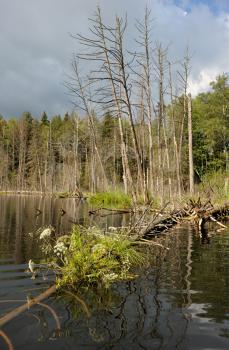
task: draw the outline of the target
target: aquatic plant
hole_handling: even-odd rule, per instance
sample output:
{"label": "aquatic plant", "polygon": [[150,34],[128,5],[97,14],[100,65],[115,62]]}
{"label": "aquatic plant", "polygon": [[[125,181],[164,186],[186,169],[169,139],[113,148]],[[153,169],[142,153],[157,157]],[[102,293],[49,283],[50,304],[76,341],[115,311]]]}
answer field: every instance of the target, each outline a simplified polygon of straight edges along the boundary
{"label": "aquatic plant", "polygon": [[93,195],[89,196],[89,203],[94,206],[98,206],[118,209],[121,208],[127,208],[131,207],[132,201],[131,202],[131,197],[124,193],[120,191],[112,191],[108,192],[100,192]]}
{"label": "aquatic plant", "polygon": [[115,281],[129,279],[135,276],[129,269],[142,263],[142,255],[132,246],[132,242],[123,235],[109,235],[103,234],[101,230],[97,228],[86,228],[79,226],[74,226],[68,240],[57,242],[53,248],[53,262],[58,263],[58,268],[57,287],[75,288],[79,285],[91,286],[102,285],[107,288]]}

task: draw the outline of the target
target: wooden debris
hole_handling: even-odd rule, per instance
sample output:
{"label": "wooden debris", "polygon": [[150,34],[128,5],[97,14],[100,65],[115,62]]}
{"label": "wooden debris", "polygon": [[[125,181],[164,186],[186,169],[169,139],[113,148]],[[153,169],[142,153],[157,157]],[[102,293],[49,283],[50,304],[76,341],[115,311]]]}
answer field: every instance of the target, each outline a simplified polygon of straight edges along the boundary
{"label": "wooden debris", "polygon": [[222,207],[215,208],[212,204],[210,200],[208,200],[202,204],[200,198],[196,201],[190,200],[188,204],[184,209],[171,212],[170,214],[162,217],[157,222],[153,222],[153,224],[144,231],[141,237],[148,239],[152,238],[171,228],[182,221],[182,220],[187,219],[191,220],[195,222],[197,226],[199,231],[201,231],[206,222],[211,221],[215,222],[215,223],[223,228],[227,227],[222,223],[219,220],[229,215],[229,206],[227,203]]}

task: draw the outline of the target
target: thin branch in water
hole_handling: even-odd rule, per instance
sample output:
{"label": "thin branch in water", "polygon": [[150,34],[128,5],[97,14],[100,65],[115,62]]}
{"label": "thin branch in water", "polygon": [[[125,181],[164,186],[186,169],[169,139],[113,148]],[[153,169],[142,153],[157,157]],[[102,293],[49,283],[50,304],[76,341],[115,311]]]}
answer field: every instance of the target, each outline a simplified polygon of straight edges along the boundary
{"label": "thin branch in water", "polygon": [[80,303],[84,310],[88,318],[92,317],[91,316],[91,314],[86,304],[83,299],[82,299],[78,296],[77,295],[72,293],[73,292],[67,291],[65,290],[64,292],[69,295],[75,299]]}
{"label": "thin branch in water", "polygon": [[0,330],[0,335],[4,340],[7,345],[9,350],[14,350],[13,344],[12,343],[10,339],[6,334],[4,331]]}

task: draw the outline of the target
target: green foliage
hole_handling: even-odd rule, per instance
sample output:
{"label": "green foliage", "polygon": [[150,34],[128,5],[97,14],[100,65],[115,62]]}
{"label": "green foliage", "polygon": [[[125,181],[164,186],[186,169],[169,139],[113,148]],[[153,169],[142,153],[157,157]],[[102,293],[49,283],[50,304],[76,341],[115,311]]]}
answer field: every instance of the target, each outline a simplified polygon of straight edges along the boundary
{"label": "green foliage", "polygon": [[129,196],[124,193],[120,191],[111,191],[109,192],[100,192],[90,196],[89,199],[89,203],[94,206],[102,206],[110,208],[129,208],[131,205],[131,200],[130,196]]}
{"label": "green foliage", "polygon": [[70,195],[70,193],[68,192],[59,192],[55,195],[59,198],[68,198]]}
{"label": "green foliage", "polygon": [[[24,190],[59,193],[61,197],[66,197],[68,193],[73,193],[78,189],[83,192],[100,192],[89,197],[90,204],[94,206],[113,208],[127,208],[131,206],[131,199],[120,191],[108,191],[109,188],[122,189],[124,177],[122,153],[118,117],[107,110],[102,118],[93,114],[95,136],[96,141],[92,135],[87,115],[81,117],[74,113],[67,113],[63,116],[57,115],[49,118],[44,111],[39,120],[34,118],[29,112],[24,112],[19,120],[5,119],[0,115],[0,153],[1,157],[0,178],[0,190]],[[206,178],[208,174],[223,172],[229,167],[229,88],[227,75],[220,75],[211,84],[211,91],[199,94],[193,101],[192,111],[193,117],[193,145],[194,167],[197,182]],[[164,123],[170,163],[168,168],[164,157],[163,174],[164,189],[163,194],[164,200],[169,197],[168,184],[170,179],[174,197],[177,193],[176,156],[173,129],[177,146],[181,151],[179,159],[180,163],[181,186],[183,193],[188,187],[189,164],[188,159],[188,132],[187,113],[184,114],[184,95],[176,98],[167,109]],[[146,180],[150,185],[149,198],[155,198],[152,206],[156,207],[162,202],[160,190],[161,173],[158,167],[159,162],[158,141],[158,121],[156,117],[152,122],[153,156],[153,179],[148,178],[149,172],[149,155],[148,128],[147,121],[141,120],[136,114],[135,125]],[[128,119],[123,114],[122,119],[123,134],[126,145],[128,164],[133,181],[136,185],[136,194],[140,204],[145,201],[139,181],[130,123]],[[95,149],[95,141],[107,181],[105,181],[98,155]],[[161,146],[164,151],[166,144],[161,130]],[[132,193],[128,184],[128,192]]]}
{"label": "green foliage", "polygon": [[41,116],[41,125],[44,125],[49,126],[49,122],[48,117],[45,111],[44,111]]}
{"label": "green foliage", "polygon": [[209,172],[221,170],[225,169],[229,150],[229,94],[228,77],[224,75],[216,77],[216,81],[211,83],[212,91],[199,94],[193,101],[193,136],[194,158],[194,162],[196,170],[201,176]]}
{"label": "green foliage", "polygon": [[111,142],[111,139],[114,135],[114,127],[115,127],[117,123],[116,124],[116,120],[108,111],[104,116],[104,117],[101,124],[101,136],[103,140],[106,139],[110,140]]}
{"label": "green foliage", "polygon": [[102,234],[100,229],[92,228],[87,229],[80,226],[75,226],[72,231],[70,238],[70,243],[69,248],[63,260],[63,266],[61,266],[61,278],[58,278],[57,283],[58,287],[68,287],[73,288],[79,284],[87,286],[98,285],[102,285],[107,288],[112,282],[120,280],[132,278],[134,276],[130,272],[130,268],[139,264],[142,263],[142,256],[132,246],[130,241],[124,236],[120,235],[114,235],[110,236]]}
{"label": "green foliage", "polygon": [[223,204],[227,201],[229,200],[229,177],[227,173],[222,171],[217,171],[219,172],[215,172],[204,175],[203,180],[201,186],[200,186],[202,191],[207,194],[208,197],[212,198],[213,201],[218,204]]}

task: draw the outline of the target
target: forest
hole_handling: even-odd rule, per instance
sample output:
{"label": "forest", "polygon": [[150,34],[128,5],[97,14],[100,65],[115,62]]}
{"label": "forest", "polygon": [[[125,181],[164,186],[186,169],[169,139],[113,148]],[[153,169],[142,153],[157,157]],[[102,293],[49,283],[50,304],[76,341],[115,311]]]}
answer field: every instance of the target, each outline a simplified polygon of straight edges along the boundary
{"label": "forest", "polygon": [[9,116],[0,116],[0,153],[1,157],[0,178],[0,191],[36,191],[44,193],[66,192],[79,195],[85,192],[93,193],[114,190],[123,192],[131,196],[134,201],[141,199],[146,203],[156,196],[168,201],[175,196],[180,197],[186,193],[194,193],[201,184],[209,183],[208,190],[214,191],[209,182],[213,178],[218,187],[222,185],[224,194],[228,191],[229,149],[229,76],[225,72],[218,76],[209,86],[209,90],[194,97],[189,93],[189,79],[191,68],[191,59],[188,49],[182,59],[174,63],[169,57],[169,48],[159,43],[152,44],[152,24],[150,11],[146,8],[145,19],[136,22],[137,37],[134,53],[127,47],[126,33],[128,28],[126,18],[116,17],[113,27],[104,23],[99,7],[90,23],[90,33],[89,37],[78,34],[72,37],[83,50],[74,54],[72,60],[72,73],[68,76],[65,84],[74,106],[73,111],[60,115],[48,116],[45,111],[38,117],[33,116],[29,111],[25,111],[19,119]]}

